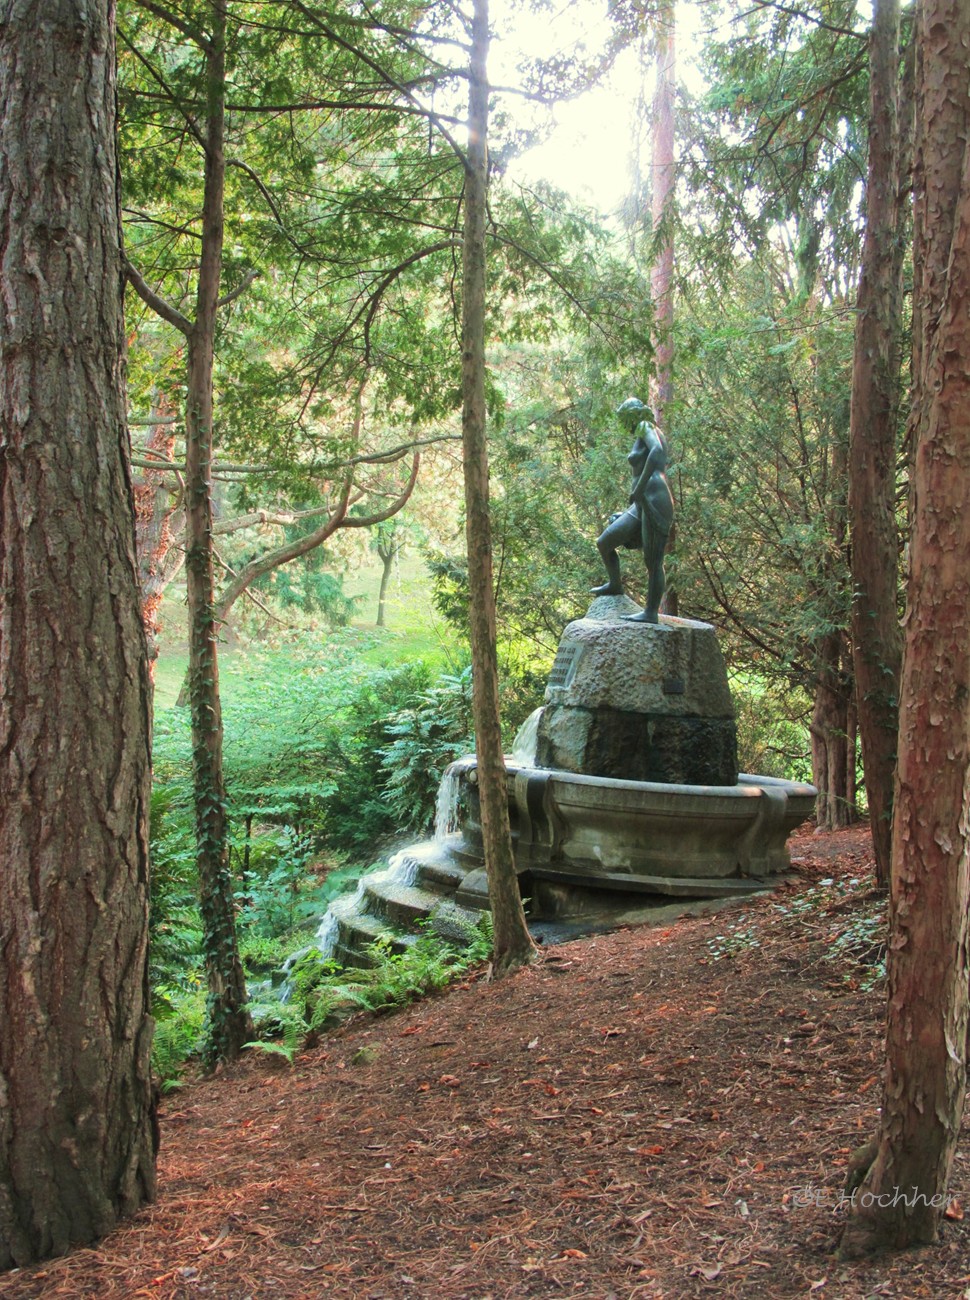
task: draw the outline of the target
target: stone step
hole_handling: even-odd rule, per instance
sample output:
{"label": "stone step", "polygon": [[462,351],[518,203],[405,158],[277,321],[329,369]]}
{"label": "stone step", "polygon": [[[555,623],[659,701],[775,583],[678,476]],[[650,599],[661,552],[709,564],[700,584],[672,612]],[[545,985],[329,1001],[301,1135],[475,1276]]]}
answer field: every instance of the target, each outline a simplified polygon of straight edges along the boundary
{"label": "stone step", "polygon": [[687,898],[715,898],[744,897],[771,889],[776,882],[767,878],[659,876],[640,873],[619,873],[572,871],[532,865],[528,873],[536,879],[591,889],[599,889]]}
{"label": "stone step", "polygon": [[409,883],[423,886],[436,893],[449,897],[454,892],[468,868],[455,857],[454,845],[460,842],[461,836],[455,835],[443,841],[429,840],[395,854],[396,870],[402,873]]}
{"label": "stone step", "polygon": [[366,957],[367,949],[378,939],[390,939],[393,952],[401,952],[416,941],[417,935],[396,933],[390,928],[386,919],[361,909],[359,900],[355,896],[348,895],[335,899],[330,906],[330,910],[337,923],[337,937],[334,948],[335,959],[345,965],[361,965],[361,957]]}
{"label": "stone step", "polygon": [[440,900],[439,895],[423,888],[399,884],[379,872],[364,878],[364,894],[362,905],[366,911],[386,925],[407,928],[426,918]]}

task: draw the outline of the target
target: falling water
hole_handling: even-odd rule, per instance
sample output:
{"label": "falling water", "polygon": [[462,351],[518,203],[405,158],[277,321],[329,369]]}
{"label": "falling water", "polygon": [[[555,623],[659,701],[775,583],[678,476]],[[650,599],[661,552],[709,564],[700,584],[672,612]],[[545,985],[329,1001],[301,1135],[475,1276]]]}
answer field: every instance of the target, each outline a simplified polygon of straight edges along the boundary
{"label": "falling water", "polygon": [[336,915],[328,908],[317,931],[315,938],[315,946],[323,960],[327,960],[333,957],[337,942],[339,928]]}
{"label": "falling water", "polygon": [[434,826],[434,838],[436,842],[442,842],[457,829],[458,802],[460,788],[459,769],[453,764],[445,772],[439,785]]}
{"label": "falling water", "polygon": [[411,888],[416,882],[419,866],[418,862],[410,852],[405,849],[393,854],[388,861],[388,865],[383,875],[384,882]]}
{"label": "falling water", "polygon": [[532,712],[523,724],[516,737],[509,757],[522,766],[533,767],[535,763],[539,723],[544,709],[540,707]]}
{"label": "falling water", "polygon": [[[401,850],[388,859],[388,865],[379,872],[371,872],[359,880],[351,904],[353,911],[360,910],[366,894],[368,881],[372,876],[380,874],[385,884],[394,884],[407,887],[413,886],[417,876],[419,864],[407,850]],[[314,946],[325,961],[334,956],[339,935],[339,924],[331,906],[324,915],[315,937]]]}

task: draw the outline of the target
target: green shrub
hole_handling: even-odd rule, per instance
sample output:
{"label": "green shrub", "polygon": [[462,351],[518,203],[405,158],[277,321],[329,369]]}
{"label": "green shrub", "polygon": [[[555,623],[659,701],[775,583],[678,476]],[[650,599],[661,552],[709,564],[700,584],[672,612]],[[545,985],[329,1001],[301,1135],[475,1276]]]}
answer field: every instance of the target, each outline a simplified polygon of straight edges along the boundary
{"label": "green shrub", "polygon": [[153,1013],[156,1022],[153,1041],[152,1062],[154,1073],[164,1092],[176,1086],[187,1059],[201,1051],[205,1031],[206,993],[200,983],[193,988],[156,986],[153,997]]}
{"label": "green shrub", "polygon": [[468,925],[464,945],[441,938],[428,928],[401,952],[396,951],[392,936],[377,941],[371,948],[372,966],[359,970],[343,970],[313,946],[301,953],[288,972],[287,1000],[279,1000],[266,990],[250,1009],[261,1040],[282,1040],[275,1048],[268,1048],[290,1060],[301,1045],[336,1023],[346,1012],[359,1009],[373,1011],[404,1004],[447,986],[470,968],[486,960],[491,952],[493,935],[490,915],[485,913],[475,925]]}
{"label": "green shrub", "polygon": [[472,680],[470,666],[457,675],[441,675],[435,684],[421,693],[416,704],[391,715],[385,726],[385,733],[394,739],[380,751],[387,806],[397,827],[424,831],[430,829],[433,822],[438,790],[443,772],[450,763],[473,747],[471,707]]}
{"label": "green shrub", "polygon": [[809,708],[807,700],[784,699],[749,677],[736,677],[730,682],[736,717],[739,765],[740,771],[772,777],[811,782],[811,750],[809,734],[804,720]]}

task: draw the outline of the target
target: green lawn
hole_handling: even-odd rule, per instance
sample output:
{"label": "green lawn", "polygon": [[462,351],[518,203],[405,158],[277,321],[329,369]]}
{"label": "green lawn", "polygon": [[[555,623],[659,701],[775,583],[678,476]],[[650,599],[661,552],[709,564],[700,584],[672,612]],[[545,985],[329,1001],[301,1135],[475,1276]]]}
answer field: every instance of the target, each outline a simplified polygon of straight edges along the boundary
{"label": "green lawn", "polygon": [[[430,596],[430,582],[422,562],[416,557],[406,557],[393,573],[385,608],[386,627],[379,629],[375,625],[381,570],[379,563],[347,574],[344,584],[345,594],[358,598],[355,617],[348,629],[318,631],[322,653],[329,638],[359,638],[361,663],[387,665],[418,658],[439,660],[442,670],[448,670],[462,659],[462,644],[433,607]],[[161,708],[171,707],[177,698],[187,665],[184,597],[178,591],[163,602],[159,657],[155,668],[155,704]],[[244,658],[250,641],[248,620],[240,620],[239,630],[231,632],[220,647],[220,663],[226,668]],[[219,680],[224,698],[230,698],[237,674],[225,671]],[[265,634],[269,640],[280,632],[273,626]],[[293,622],[307,624],[307,620],[297,616]],[[314,635],[312,625],[307,627],[307,634]]]}

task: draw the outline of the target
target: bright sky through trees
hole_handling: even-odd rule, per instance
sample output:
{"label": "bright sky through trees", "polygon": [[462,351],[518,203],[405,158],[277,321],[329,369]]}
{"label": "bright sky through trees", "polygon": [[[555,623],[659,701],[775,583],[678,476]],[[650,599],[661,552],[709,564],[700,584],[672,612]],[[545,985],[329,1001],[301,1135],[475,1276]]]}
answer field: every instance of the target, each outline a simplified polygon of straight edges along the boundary
{"label": "bright sky through trees", "polygon": [[[520,182],[542,178],[610,214],[631,190],[637,138],[638,103],[649,105],[653,92],[652,60],[648,58],[645,83],[641,86],[638,52],[635,46],[621,52],[602,84],[577,98],[557,105],[551,112],[552,128],[546,141],[518,157],[508,170]],[[520,0],[492,0],[492,20],[496,35],[492,49],[490,72],[494,84],[516,85],[516,62],[522,55],[594,58],[603,51],[612,33],[607,0],[566,0],[543,13],[525,11]],[[692,64],[703,16],[698,5],[677,6],[679,78],[695,89],[700,85],[699,74]],[[534,110],[523,105],[523,121],[531,121]],[[640,140],[640,148],[648,148],[649,140]]]}

